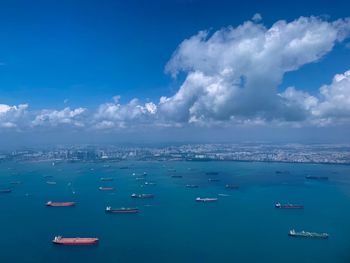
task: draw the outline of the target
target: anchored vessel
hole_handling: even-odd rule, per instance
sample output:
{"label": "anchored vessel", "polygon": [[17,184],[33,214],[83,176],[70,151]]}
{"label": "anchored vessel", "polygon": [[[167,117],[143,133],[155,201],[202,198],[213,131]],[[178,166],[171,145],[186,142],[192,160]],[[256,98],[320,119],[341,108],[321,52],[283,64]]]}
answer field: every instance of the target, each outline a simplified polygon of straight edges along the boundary
{"label": "anchored vessel", "polygon": [[131,196],[132,198],[147,199],[154,198],[154,195],[152,194],[135,194],[134,192]]}
{"label": "anchored vessel", "polygon": [[55,202],[49,201],[45,204],[48,206],[55,207],[64,207],[75,206],[76,202]]}
{"label": "anchored vessel", "polygon": [[304,178],[308,179],[315,180],[328,180],[328,177],[324,176],[307,176]]}
{"label": "anchored vessel", "polygon": [[227,189],[239,189],[240,187],[241,186],[229,184],[226,184],[225,187]]}
{"label": "anchored vessel", "polygon": [[215,202],[219,199],[217,198],[205,198],[197,197],[195,200],[198,202]]}
{"label": "anchored vessel", "polygon": [[67,238],[60,236],[56,236],[52,242],[55,244],[62,245],[94,245],[98,243],[99,239],[97,238],[83,238],[77,237],[71,238]]}
{"label": "anchored vessel", "polygon": [[109,206],[107,206],[105,210],[106,213],[138,213],[139,211],[139,209],[137,208],[127,208],[123,207],[119,208],[115,208],[115,209]]}
{"label": "anchored vessel", "polygon": [[284,209],[303,209],[304,207],[303,205],[295,204],[286,204],[276,203],[275,206],[275,208]]}
{"label": "anchored vessel", "polygon": [[99,187],[99,190],[102,191],[112,191],[115,189],[112,187]]}
{"label": "anchored vessel", "polygon": [[288,235],[293,237],[297,237],[314,238],[327,239],[329,238],[329,234],[328,233],[324,233],[308,232],[304,231],[298,232],[297,233],[294,229],[289,231]]}

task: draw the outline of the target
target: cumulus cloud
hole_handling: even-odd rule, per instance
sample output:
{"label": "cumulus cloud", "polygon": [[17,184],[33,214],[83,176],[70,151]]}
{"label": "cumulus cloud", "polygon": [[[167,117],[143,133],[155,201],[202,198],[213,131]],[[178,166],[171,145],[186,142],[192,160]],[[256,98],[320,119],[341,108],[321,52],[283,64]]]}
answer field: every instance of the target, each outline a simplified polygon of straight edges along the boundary
{"label": "cumulus cloud", "polygon": [[277,89],[286,72],[294,71],[306,64],[316,62],[326,54],[331,51],[336,43],[342,41],[350,35],[350,19],[340,19],[333,22],[325,21],[317,17],[301,17],[289,23],[283,20],[277,22],[269,28],[249,21],[235,28],[231,27],[225,28],[215,32],[211,35],[206,31],[202,31],[181,43],[166,66],[166,71],[176,77],[181,71],[188,75],[179,90],[174,96],[162,99],[159,106],[161,111],[172,116],[176,115],[177,120],[193,122],[253,118],[270,120],[279,119],[288,121],[306,117],[296,113],[299,108],[295,101],[286,101],[288,97],[286,92],[283,98],[277,94]]}
{"label": "cumulus cloud", "polygon": [[21,104],[16,106],[16,105],[11,106],[6,104],[0,104],[0,128],[17,128],[21,126],[25,125],[25,115],[27,114],[28,104]]}
{"label": "cumulus cloud", "polygon": [[251,20],[255,22],[260,22],[262,19],[262,17],[260,13],[255,13],[257,14],[254,14]]}
{"label": "cumulus cloud", "polygon": [[113,102],[105,103],[99,106],[93,118],[94,122],[94,127],[99,129],[122,128],[135,125],[135,124],[139,125],[146,124],[154,117],[157,112],[157,107],[154,103],[150,102],[143,104],[136,98],[124,105],[120,103],[120,96],[115,96]]}
{"label": "cumulus cloud", "polygon": [[87,109],[85,108],[81,108],[71,109],[67,107],[62,110],[43,110],[38,114],[36,116],[32,123],[33,126],[51,126],[56,127],[62,125],[66,125],[78,127],[83,127],[85,126],[84,119],[85,121],[84,114],[86,113]]}
{"label": "cumulus cloud", "polygon": [[87,129],[111,130],[129,127],[157,126],[168,127],[178,127],[186,125],[257,125],[295,123],[299,125],[325,125],[350,122],[350,70],[342,74],[337,74],[330,84],[322,86],[317,94],[311,94],[296,87],[290,87],[279,93],[278,89],[286,72],[295,71],[306,64],[317,62],[334,48],[336,44],[350,37],[350,18],[328,21],[319,17],[302,17],[290,22],[279,20],[269,28],[258,22],[262,19],[261,14],[255,14],[252,19],[236,27],[227,27],[212,33],[201,31],[180,44],[165,67],[166,72],[175,77],[179,74],[184,74],[184,81],[173,96],[161,96],[158,102],[145,102],[136,98],[122,104],[118,95],[111,101],[99,105],[96,110],[83,108],[72,109],[68,107],[61,110],[42,110],[38,112],[28,112],[26,103],[16,106],[0,104],[0,128],[19,128],[19,123],[28,123],[28,127],[83,127]]}

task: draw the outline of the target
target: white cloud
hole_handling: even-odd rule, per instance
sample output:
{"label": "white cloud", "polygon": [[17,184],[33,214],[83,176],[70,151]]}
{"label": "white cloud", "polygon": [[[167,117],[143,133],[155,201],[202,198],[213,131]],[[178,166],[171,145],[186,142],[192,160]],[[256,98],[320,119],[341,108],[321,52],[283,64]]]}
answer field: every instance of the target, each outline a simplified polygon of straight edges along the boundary
{"label": "white cloud", "polygon": [[[231,27],[225,28],[215,32],[211,35],[206,31],[202,31],[181,43],[166,66],[166,71],[175,76],[182,71],[188,75],[179,90],[174,96],[167,98],[162,98],[159,107],[169,118],[174,117],[177,121],[198,122],[251,119],[257,119],[291,121],[301,120],[307,118],[308,108],[302,103],[298,103],[294,95],[292,101],[288,101],[288,93],[293,92],[301,98],[303,94],[294,90],[287,91],[281,96],[277,94],[277,88],[286,72],[293,71],[308,63],[317,62],[326,54],[331,51],[335,44],[350,36],[350,19],[340,19],[333,22],[329,22],[317,17],[302,17],[289,23],[283,20],[277,22],[269,28],[249,21],[235,28]],[[315,102],[313,98],[303,98],[306,104]],[[301,108],[303,112],[296,112]]]}
{"label": "white cloud", "polygon": [[206,31],[202,31],[181,43],[166,66],[166,71],[175,77],[182,71],[185,75],[185,79],[179,89],[172,97],[161,96],[158,103],[141,101],[135,98],[125,104],[120,102],[120,96],[113,97],[113,101],[99,105],[96,110],[89,111],[85,108],[72,109],[67,107],[62,110],[45,110],[27,112],[28,104],[13,106],[0,103],[0,128],[15,128],[56,127],[60,126],[73,127],[82,127],[89,129],[110,130],[131,127],[181,127],[185,125],[242,125],[248,126],[272,124],[276,125],[329,125],[346,122],[350,122],[350,71],[336,75],[331,84],[322,86],[317,94],[312,94],[290,87],[278,94],[277,90],[283,79],[285,73],[297,70],[305,64],[318,62],[321,58],[333,49],[334,45],[350,36],[350,18],[342,19],[331,22],[315,17],[302,17],[290,22],[278,21],[269,28],[257,22],[261,20],[261,15],[255,14],[252,21],[248,21],[237,27],[227,27],[210,34]]}
{"label": "white cloud", "polygon": [[71,108],[67,107],[62,110],[43,110],[38,114],[36,116],[32,123],[33,126],[51,126],[55,127],[61,125],[66,125],[78,127],[82,127],[85,126],[84,121],[84,114],[86,113],[87,109],[83,108],[69,109]]}
{"label": "white cloud", "polygon": [[262,19],[262,17],[260,13],[255,13],[257,14],[254,14],[251,20],[255,22],[260,22]]}
{"label": "white cloud", "polygon": [[143,104],[137,99],[132,99],[129,103],[122,105],[119,101],[121,96],[114,96],[114,102],[105,103],[100,105],[97,110],[93,118],[94,122],[94,127],[99,129],[112,128],[122,128],[135,125],[135,124],[140,125],[145,124],[153,118],[157,112],[157,106],[151,102]]}
{"label": "white cloud", "polygon": [[292,86],[279,95],[284,101],[286,108],[292,109],[296,114],[303,115],[303,124],[321,126],[341,124],[345,122],[350,122],[350,69],[343,74],[337,74],[335,75],[331,84],[320,87],[319,92],[314,96],[313,96],[306,92],[297,90]]}
{"label": "white cloud", "polygon": [[27,112],[28,106],[28,104],[23,104],[11,106],[6,104],[0,104],[0,128],[17,128],[26,124],[24,119]]}
{"label": "white cloud", "polygon": [[329,85],[325,85],[320,88],[320,102],[318,106],[314,109],[312,113],[317,117],[332,118],[350,118],[350,69],[343,74],[339,74],[335,75],[331,84]]}

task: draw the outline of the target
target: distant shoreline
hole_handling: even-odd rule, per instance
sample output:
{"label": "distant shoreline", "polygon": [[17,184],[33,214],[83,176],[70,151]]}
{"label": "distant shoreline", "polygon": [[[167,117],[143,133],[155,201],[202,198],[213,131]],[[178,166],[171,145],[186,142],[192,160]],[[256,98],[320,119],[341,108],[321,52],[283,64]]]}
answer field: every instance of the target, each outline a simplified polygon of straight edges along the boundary
{"label": "distant shoreline", "polygon": [[311,164],[332,165],[350,165],[350,162],[339,163],[339,162],[306,162],[284,161],[271,161],[249,160],[217,160],[213,159],[207,160],[198,160],[178,159],[156,160],[131,160],[133,159],[125,160],[113,160],[108,160],[1,160],[0,163],[8,161],[27,163],[54,163],[58,165],[61,163],[111,163],[134,162],[188,162],[241,162],[250,163],[248,162],[255,163],[274,163],[297,164]]}

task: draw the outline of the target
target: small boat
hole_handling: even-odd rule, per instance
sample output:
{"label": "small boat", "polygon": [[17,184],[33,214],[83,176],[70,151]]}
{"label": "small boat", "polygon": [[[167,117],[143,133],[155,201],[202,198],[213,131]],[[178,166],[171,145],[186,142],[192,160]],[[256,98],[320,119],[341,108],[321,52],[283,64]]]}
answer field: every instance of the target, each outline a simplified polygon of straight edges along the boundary
{"label": "small boat", "polygon": [[139,211],[139,209],[137,208],[127,208],[123,207],[119,208],[115,208],[115,209],[109,206],[107,206],[105,210],[106,213],[138,213]]}
{"label": "small boat", "polygon": [[50,185],[55,185],[58,184],[54,181],[47,181],[46,183]]}
{"label": "small boat", "polygon": [[12,189],[0,189],[0,194],[11,193],[12,191]]}
{"label": "small boat", "polygon": [[67,238],[60,236],[56,236],[52,242],[55,244],[62,245],[94,245],[98,244],[99,239],[97,238],[83,238],[77,237],[71,238]]}
{"label": "small boat", "polygon": [[196,202],[214,202],[218,201],[218,198],[204,198],[198,197],[194,200],[196,200]]}
{"label": "small boat", "polygon": [[238,189],[241,187],[238,185],[226,184],[225,187],[227,189]]}
{"label": "small boat", "polygon": [[182,178],[184,176],[180,175],[171,175],[172,178]]}
{"label": "small boat", "polygon": [[299,237],[312,238],[327,239],[329,238],[329,234],[328,233],[324,233],[308,232],[305,231],[297,232],[293,229],[288,232],[288,235],[294,237]]}
{"label": "small boat", "polygon": [[220,180],[216,178],[210,178],[209,177],[208,182],[219,182]]}
{"label": "small boat", "polygon": [[134,192],[131,196],[132,198],[147,199],[154,198],[154,195],[152,194],[135,194]]}
{"label": "small boat", "polygon": [[48,201],[46,204],[46,206],[55,207],[66,207],[75,206],[76,204],[76,202],[56,202]]}
{"label": "small boat", "polygon": [[295,204],[286,204],[276,203],[275,206],[275,208],[284,209],[303,209],[304,207],[303,205]]}
{"label": "small boat", "polygon": [[111,177],[103,177],[99,179],[102,181],[111,181],[115,180]]}
{"label": "small boat", "polygon": [[99,187],[98,189],[101,191],[112,191],[115,189],[112,187]]}
{"label": "small boat", "polygon": [[188,184],[184,187],[189,188],[197,188],[200,186],[192,184]]}
{"label": "small boat", "polygon": [[328,180],[328,177],[324,176],[309,176],[311,175],[305,177],[306,179],[315,180]]}

